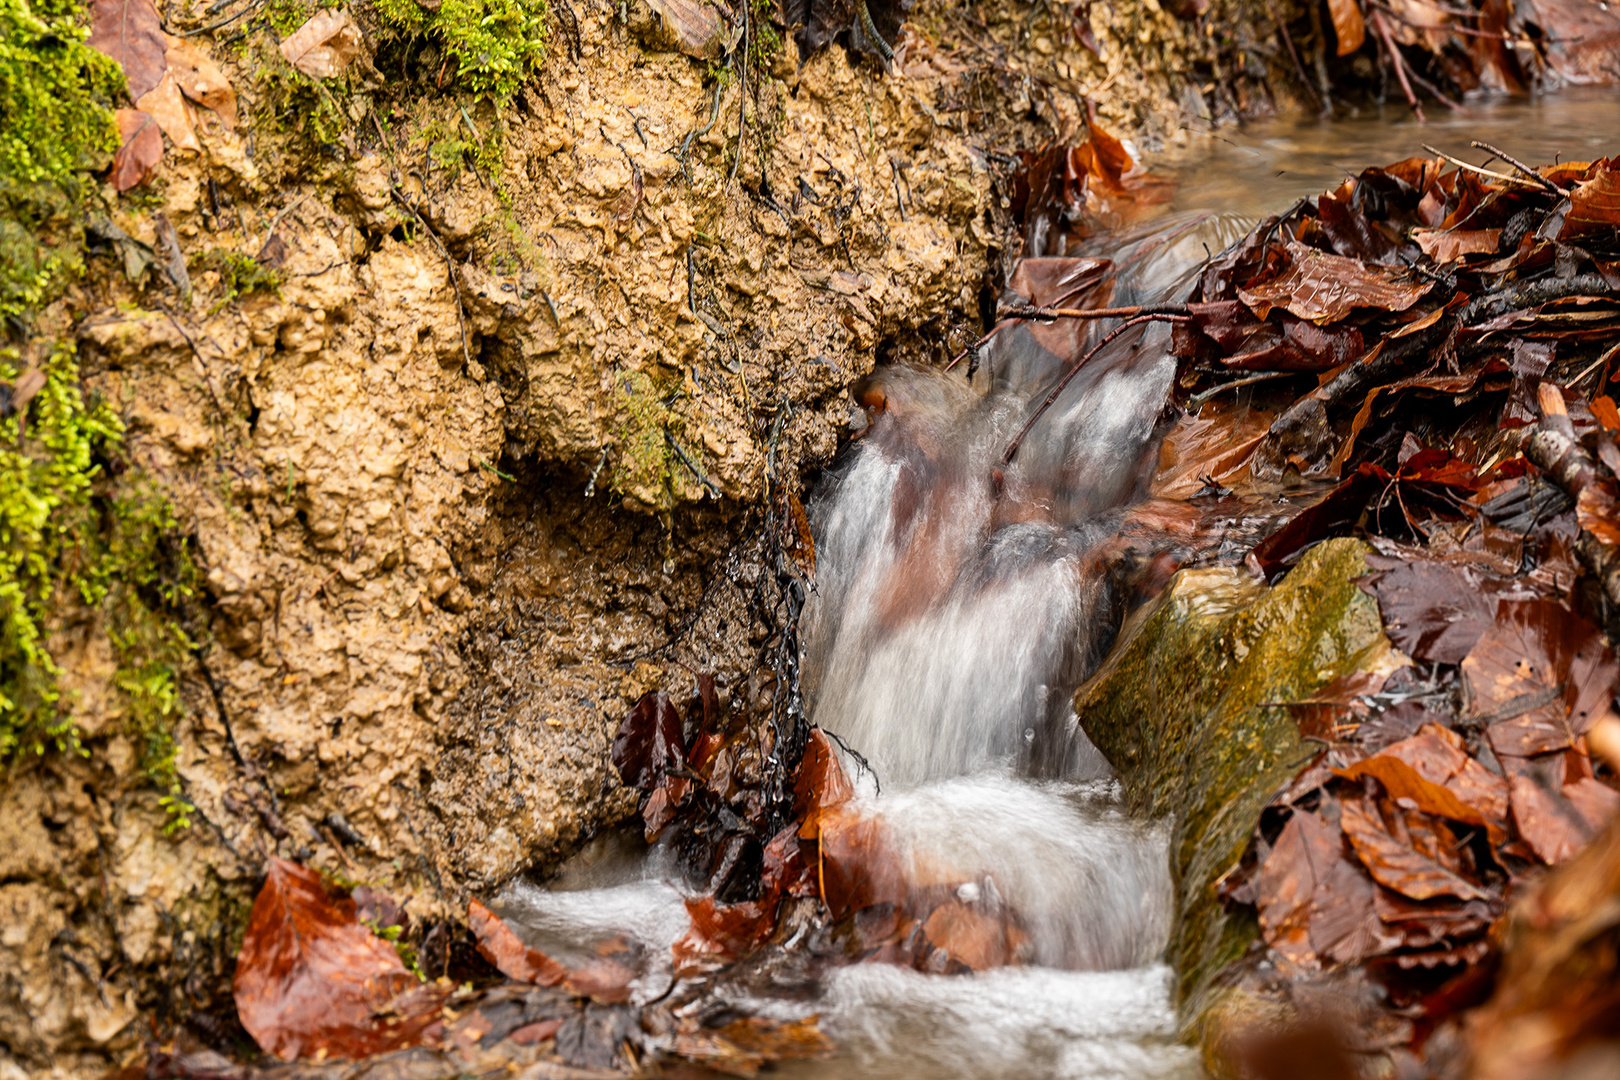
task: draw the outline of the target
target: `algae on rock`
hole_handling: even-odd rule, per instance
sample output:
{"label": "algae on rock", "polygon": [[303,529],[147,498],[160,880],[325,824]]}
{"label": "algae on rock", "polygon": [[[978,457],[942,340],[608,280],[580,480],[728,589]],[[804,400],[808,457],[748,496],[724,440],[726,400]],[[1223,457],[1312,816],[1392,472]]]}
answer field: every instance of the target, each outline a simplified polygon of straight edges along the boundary
{"label": "algae on rock", "polygon": [[1196,1020],[1219,970],[1242,954],[1259,930],[1253,915],[1227,912],[1216,894],[1216,882],[1240,857],[1267,801],[1313,754],[1282,703],[1301,699],[1354,670],[1391,670],[1401,662],[1384,635],[1376,605],[1354,582],[1367,571],[1361,542],[1337,538],[1312,549],[1280,584],[1268,590],[1236,567],[1182,570],[1155,603],[1137,616],[1105,665],[1076,693],[1075,706],[1081,727],[1119,772],[1135,812],[1174,819],[1171,855],[1179,912],[1168,955],[1178,972],[1178,995],[1184,1021]]}

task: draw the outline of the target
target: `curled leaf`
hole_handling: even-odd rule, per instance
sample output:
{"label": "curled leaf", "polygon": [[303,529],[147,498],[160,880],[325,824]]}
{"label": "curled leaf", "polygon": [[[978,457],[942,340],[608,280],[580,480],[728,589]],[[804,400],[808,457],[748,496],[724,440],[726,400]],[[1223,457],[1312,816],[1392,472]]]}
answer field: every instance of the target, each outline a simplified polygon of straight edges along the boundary
{"label": "curled leaf", "polygon": [[363,39],[359,28],[346,10],[323,10],[312,16],[280,44],[280,50],[284,58],[297,70],[314,78],[326,79],[341,75],[360,52]]}
{"label": "curled leaf", "polygon": [[145,182],[161,160],[164,150],[160,128],[152,115],[141,110],[121,109],[114,112],[123,142],[113,159],[109,180],[115,190],[122,192]]}

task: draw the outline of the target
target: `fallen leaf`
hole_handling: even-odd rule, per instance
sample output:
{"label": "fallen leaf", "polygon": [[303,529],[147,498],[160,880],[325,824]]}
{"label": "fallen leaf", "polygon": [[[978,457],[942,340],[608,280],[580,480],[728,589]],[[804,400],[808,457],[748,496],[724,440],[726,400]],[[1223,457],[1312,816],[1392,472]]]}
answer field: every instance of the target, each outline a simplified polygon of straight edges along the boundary
{"label": "fallen leaf", "polygon": [[1255,887],[1262,937],[1273,949],[1299,967],[1313,970],[1320,966],[1310,938],[1310,914],[1317,885],[1331,869],[1332,861],[1342,857],[1334,848],[1332,836],[1320,817],[1308,811],[1296,809],[1260,868]]}
{"label": "fallen leaf", "polygon": [[1475,715],[1491,722],[1486,732],[1497,755],[1527,756],[1566,747],[1608,708],[1617,673],[1614,657],[1599,631],[1555,600],[1499,600],[1496,619],[1461,664]]}
{"label": "fallen leaf", "polygon": [[166,72],[156,87],[141,98],[137,103],[138,109],[147,113],[155,120],[162,132],[176,149],[200,151],[191,119],[172,70]]}
{"label": "fallen leaf", "polygon": [[470,899],[468,906],[468,926],[476,939],[479,953],[505,975],[515,981],[546,986],[559,986],[568,979],[568,970],[544,953],[527,946],[507,924],[477,899]]}
{"label": "fallen leaf", "polygon": [[923,926],[923,934],[931,944],[945,952],[950,959],[974,971],[983,971],[1013,963],[1025,935],[1003,918],[998,918],[953,899],[934,909]]}
{"label": "fallen leaf", "polygon": [[1365,40],[1365,21],[1356,0],[1329,0],[1328,6],[1337,41],[1337,55],[1342,57],[1358,50]]}
{"label": "fallen leaf", "polygon": [[675,707],[661,689],[644,695],[622,722],[614,741],[611,753],[613,763],[626,786],[650,792],[657,786],[670,767],[684,766],[685,754],[683,722]]}
{"label": "fallen leaf", "polygon": [[614,960],[605,957],[594,959],[579,967],[571,970],[567,979],[568,985],[578,993],[604,1004],[620,1004],[629,1000],[635,972],[628,967]]}
{"label": "fallen leaf", "polygon": [[1361,861],[1375,881],[1403,895],[1420,900],[1446,895],[1466,900],[1488,898],[1489,893],[1392,838],[1360,799],[1347,799],[1341,802],[1341,826]]}
{"label": "fallen leaf", "polygon": [[1620,169],[1612,164],[1599,168],[1592,178],[1581,183],[1568,193],[1571,203],[1559,235],[1559,241],[1570,241],[1597,235],[1612,234],[1620,225]]}
{"label": "fallen leaf", "polygon": [[[317,872],[278,858],[269,859],[265,884],[256,898],[238,957],[234,983],[235,1002],[242,1024],[265,1052],[285,1060],[322,1053],[337,1057],[361,1057],[420,1041],[423,1031],[438,1018],[443,993],[423,985],[403,966],[396,949],[357,921],[354,900],[331,893]],[[403,1011],[389,1017],[390,1005]]]}
{"label": "fallen leaf", "polygon": [[1300,318],[1322,325],[1342,319],[1359,306],[1394,312],[1407,310],[1431,289],[1432,281],[1402,281],[1405,270],[1364,264],[1362,260],[1327,254],[1290,240],[1286,247],[1288,261],[1285,269],[1274,277],[1238,290],[1238,296],[1263,320],[1274,307],[1280,307]]}
{"label": "fallen leaf", "polygon": [[1584,776],[1571,783],[1566,783],[1563,788],[1563,795],[1592,832],[1600,830],[1620,812],[1620,793],[1591,776]]}
{"label": "fallen leaf", "polygon": [[1371,574],[1361,582],[1361,587],[1377,599],[1387,635],[1396,647],[1413,658],[1451,664],[1461,663],[1496,617],[1495,597],[1482,589],[1480,575],[1465,567],[1424,559],[1404,559],[1391,568]]}
{"label": "fallen leaf", "polygon": [[234,130],[237,123],[236,95],[229,82],[217,66],[191,42],[184,39],[171,39],[166,55],[168,68],[180,90],[193,102],[213,110],[219,115],[227,130]]}
{"label": "fallen leaf", "polygon": [[122,192],[145,182],[162,158],[164,150],[161,131],[153,117],[144,111],[118,108],[114,113],[123,143],[114,156],[108,179],[116,191]]}
{"label": "fallen leaf", "polygon": [[1515,774],[1509,778],[1513,819],[1519,834],[1542,862],[1553,865],[1567,860],[1584,846],[1595,830],[1589,828],[1569,800],[1531,776]]}
{"label": "fallen leaf", "polygon": [[813,581],[815,576],[815,545],[810,523],[801,502],[793,493],[784,491],[778,507],[781,522],[782,548],[808,581]]}
{"label": "fallen leaf", "polygon": [[1390,753],[1391,747],[1344,770],[1334,770],[1337,774],[1347,779],[1356,780],[1369,776],[1377,780],[1391,799],[1429,813],[1463,823],[1491,829],[1500,839],[1506,836],[1502,826],[1507,808],[1504,804],[1501,817],[1488,818],[1477,808],[1466,803],[1447,787],[1426,778],[1411,765]]}
{"label": "fallen leaf", "polygon": [[1422,252],[1441,265],[1460,260],[1464,255],[1480,253],[1496,253],[1502,229],[1449,230],[1441,229],[1416,229],[1411,234],[1411,238],[1419,247]]}
{"label": "fallen leaf", "polygon": [[823,814],[848,802],[854,796],[854,790],[843,769],[830,737],[820,728],[813,728],[809,734],[794,785],[794,813],[800,824],[798,834],[802,839],[813,840],[819,836],[820,819]]}
{"label": "fallen leaf", "polygon": [[733,47],[737,35],[720,8],[707,0],[649,0],[649,5],[662,22],[668,44],[688,55],[701,59],[717,60]]}
{"label": "fallen leaf", "polygon": [[160,16],[151,0],[94,0],[91,13],[91,33],[86,43],[119,63],[125,72],[131,98],[137,101],[156,88],[166,69],[167,40],[162,30]]}
{"label": "fallen leaf", "polygon": [[820,819],[817,873],[823,901],[836,919],[864,908],[885,903],[901,906],[908,900],[908,887],[888,829],[879,817],[844,806],[822,812]]}
{"label": "fallen leaf", "polygon": [[359,28],[347,11],[327,9],[317,12],[281,43],[280,50],[286,61],[299,71],[314,78],[326,79],[341,75],[359,53],[363,38]]}

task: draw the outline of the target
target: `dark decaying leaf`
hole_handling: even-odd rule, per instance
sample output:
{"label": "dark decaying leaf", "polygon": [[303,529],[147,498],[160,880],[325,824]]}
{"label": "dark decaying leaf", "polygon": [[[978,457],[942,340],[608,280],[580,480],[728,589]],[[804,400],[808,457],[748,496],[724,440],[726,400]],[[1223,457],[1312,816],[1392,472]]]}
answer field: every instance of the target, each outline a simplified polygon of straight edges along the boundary
{"label": "dark decaying leaf", "polygon": [[119,109],[114,112],[122,142],[114,157],[108,179],[115,190],[122,192],[145,182],[162,158],[164,149],[161,131],[155,119],[143,110]]}
{"label": "dark decaying leaf", "polygon": [[528,947],[506,923],[477,899],[470,899],[468,906],[468,924],[477,941],[479,953],[507,977],[516,981],[547,986],[559,986],[567,980],[568,972],[565,967],[538,950]]}
{"label": "dark decaying leaf", "polygon": [[425,1029],[438,1019],[444,993],[422,985],[403,965],[393,945],[381,939],[357,921],[354,900],[330,892],[317,872],[278,858],[269,859],[266,880],[255,901],[238,958],[233,988],[240,1021],[265,1052],[285,1060],[318,1054],[346,1058],[360,1057],[420,1041]]}
{"label": "dark decaying leaf", "polygon": [[579,1012],[564,1019],[555,1035],[557,1052],[565,1064],[577,1069],[609,1069],[613,1067],[619,1050],[634,1023],[630,1014],[621,1009],[588,1006]]}
{"label": "dark decaying leaf", "polygon": [[1515,774],[1510,778],[1512,811],[1515,825],[1519,834],[1539,859],[1548,864],[1561,863],[1573,856],[1590,838],[1594,831],[1571,803],[1557,790],[1544,784],[1537,776]]}
{"label": "dark decaying leaf", "polygon": [[813,582],[815,575],[815,545],[810,523],[800,500],[793,493],[784,491],[779,501],[778,508],[782,533],[782,548],[806,579]]}
{"label": "dark decaying leaf", "polygon": [[683,722],[677,710],[662,690],[644,694],[621,724],[612,746],[612,761],[622,780],[627,786],[651,792],[670,768],[683,766],[685,759]]}
{"label": "dark decaying leaf", "polygon": [[118,62],[125,72],[132,100],[138,100],[156,87],[167,69],[167,39],[162,30],[161,20],[152,0],[95,0],[91,13],[91,33],[86,44]]}
{"label": "dark decaying leaf", "polygon": [[1417,900],[1425,900],[1440,896],[1453,896],[1463,900],[1482,899],[1489,895],[1485,890],[1467,881],[1390,836],[1361,799],[1346,799],[1341,802],[1341,825],[1360,859],[1374,880],[1388,888]]}
{"label": "dark decaying leaf", "polygon": [[1364,511],[1369,500],[1381,490],[1384,482],[1379,475],[1382,471],[1374,466],[1362,466],[1310,507],[1298,514],[1253,548],[1249,558],[1268,581],[1295,562],[1308,549],[1323,540],[1348,533]]}
{"label": "dark decaying leaf", "polygon": [[1451,664],[1460,663],[1495,619],[1496,599],[1481,588],[1481,575],[1463,566],[1423,559],[1403,559],[1363,580],[1362,587],[1377,599],[1387,635],[1395,646],[1413,658]]}

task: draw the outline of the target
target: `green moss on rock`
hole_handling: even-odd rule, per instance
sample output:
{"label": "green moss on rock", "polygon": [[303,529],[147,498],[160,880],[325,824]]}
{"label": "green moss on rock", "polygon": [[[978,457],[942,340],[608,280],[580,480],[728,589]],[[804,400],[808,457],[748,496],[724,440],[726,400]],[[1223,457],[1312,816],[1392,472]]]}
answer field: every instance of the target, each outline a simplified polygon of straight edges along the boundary
{"label": "green moss on rock", "polygon": [[76,0],[0,0],[0,320],[17,320],[51,297],[79,261],[82,209],[96,188],[89,171],[103,167],[118,144],[116,127],[107,106],[124,87],[124,76],[114,61],[84,45],[86,34]]}
{"label": "green moss on rock", "polygon": [[1281,583],[1268,590],[1240,570],[1220,568],[1182,571],[1152,607],[1140,613],[1106,664],[1075,696],[1080,725],[1119,771],[1134,811],[1175,820],[1171,852],[1179,912],[1168,953],[1178,972],[1178,995],[1184,1019],[1198,1016],[1214,975],[1244,952],[1259,930],[1252,915],[1227,913],[1214,892],[1217,879],[1238,861],[1265,805],[1313,754],[1282,702],[1300,700],[1349,672],[1386,663],[1391,653],[1374,603],[1354,581],[1366,572],[1364,544],[1337,538],[1310,551]]}

